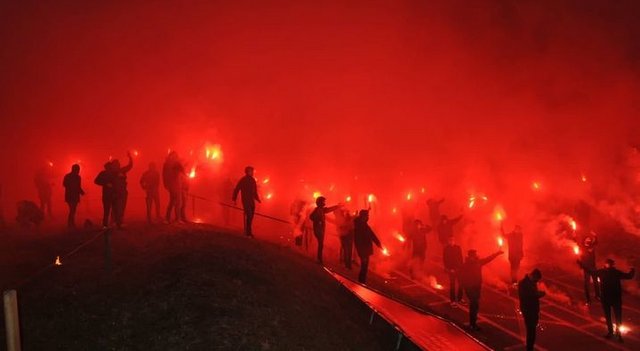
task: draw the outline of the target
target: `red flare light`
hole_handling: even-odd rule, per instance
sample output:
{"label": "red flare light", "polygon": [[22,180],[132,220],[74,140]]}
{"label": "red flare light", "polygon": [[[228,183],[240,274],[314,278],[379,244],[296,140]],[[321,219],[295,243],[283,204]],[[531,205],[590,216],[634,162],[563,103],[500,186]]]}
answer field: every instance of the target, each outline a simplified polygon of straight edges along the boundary
{"label": "red flare light", "polygon": [[196,168],[194,167],[193,166],[188,176],[192,179],[196,177]]}
{"label": "red flare light", "polygon": [[385,247],[383,247],[382,250],[382,254],[385,256],[390,256],[390,254],[387,248]]}
{"label": "red flare light", "polygon": [[400,233],[396,233],[395,237],[401,242],[404,243],[406,241],[405,237],[401,234]]}
{"label": "red flare light", "polygon": [[503,247],[504,242],[502,237],[498,237],[497,239],[499,247]]}
{"label": "red flare light", "polygon": [[347,202],[351,202],[352,199],[351,196],[346,196],[345,201]]}
{"label": "red flare light", "polygon": [[52,161],[49,161],[48,163],[49,167],[53,167],[54,165]]}
{"label": "red flare light", "polygon": [[60,256],[57,256],[54,262],[54,265],[59,266],[63,265],[62,264],[61,259],[60,261]]}
{"label": "red flare light", "polygon": [[574,232],[577,231],[577,223],[574,219],[570,219],[569,222],[569,223],[571,227]]}
{"label": "red flare light", "polygon": [[273,194],[272,193],[268,193],[265,197],[267,198],[265,199],[269,199],[268,200],[272,198],[273,196]]}
{"label": "red flare light", "polygon": [[220,160],[222,155],[222,153],[221,146],[218,144],[217,144],[205,147],[205,158],[208,160]]}
{"label": "red flare light", "polygon": [[587,178],[586,175],[582,174],[581,177],[581,181],[583,182],[587,182]]}
{"label": "red flare light", "polygon": [[133,150],[132,153],[132,154],[134,157],[138,157],[139,156],[139,152],[137,150]]}
{"label": "red flare light", "polygon": [[539,182],[535,181],[532,184],[532,189],[535,191],[539,191],[541,188],[541,184]]}
{"label": "red flare light", "polygon": [[573,247],[573,251],[575,255],[579,255],[580,253],[580,247],[578,245],[574,245]]}
{"label": "red flare light", "polygon": [[397,208],[393,207],[395,208],[392,208],[392,213],[395,214],[397,213]]}
{"label": "red flare light", "polygon": [[322,196],[321,192],[319,191],[314,191],[312,195],[314,199],[316,199],[321,196]]}
{"label": "red flare light", "polygon": [[370,204],[371,203],[375,201],[375,195],[373,194],[369,194],[367,198],[367,200]]}
{"label": "red flare light", "polygon": [[412,195],[411,193],[407,193],[406,198],[407,201],[410,201],[412,199]]}
{"label": "red flare light", "polygon": [[267,184],[271,181],[270,180],[268,177],[266,178],[262,181],[263,184]]}

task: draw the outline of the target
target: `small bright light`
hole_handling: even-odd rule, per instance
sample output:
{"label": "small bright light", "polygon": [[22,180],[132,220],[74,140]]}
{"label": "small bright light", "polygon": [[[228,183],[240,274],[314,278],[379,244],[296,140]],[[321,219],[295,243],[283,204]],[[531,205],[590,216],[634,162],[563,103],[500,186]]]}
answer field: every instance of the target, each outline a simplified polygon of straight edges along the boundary
{"label": "small bright light", "polygon": [[268,177],[266,178],[261,182],[264,184],[266,184],[270,182],[270,180]]}
{"label": "small bright light", "polygon": [[504,243],[503,240],[502,236],[497,238],[498,244],[501,248],[502,247]]}
{"label": "small bright light", "polygon": [[406,241],[405,237],[401,234],[400,233],[396,233],[395,237],[396,235],[396,237],[399,241],[404,243]]}
{"label": "small bright light", "polygon": [[411,193],[407,193],[406,198],[407,201],[410,201],[412,199],[412,195]]}
{"label": "small bright light", "polygon": [[421,189],[421,193],[423,194],[427,191],[426,190],[423,186]]}
{"label": "small bright light", "polygon": [[196,177],[196,168],[194,167],[193,166],[189,174],[189,178],[193,179],[194,178]]}
{"label": "small bright light", "polygon": [[386,256],[390,256],[390,254],[387,248],[383,248],[382,250],[382,254]]}
{"label": "small bright light", "polygon": [[266,196],[266,199],[270,199],[274,196],[273,195],[272,193],[268,193]]}
{"label": "small bright light", "polygon": [[351,202],[352,199],[351,196],[346,196],[345,201],[347,202]]}
{"label": "small bright light", "polygon": [[51,168],[52,167],[54,166],[53,162],[49,161],[48,164]]}
{"label": "small bright light", "polygon": [[133,156],[137,157],[139,156],[139,152],[137,150],[133,150],[132,155],[133,153]]}
{"label": "small bright light", "polygon": [[367,198],[368,202],[371,203],[375,201],[375,198],[374,194],[369,194]]}
{"label": "small bright light", "polygon": [[395,214],[397,213],[397,208],[394,207],[392,210],[392,213]]}
{"label": "small bright light", "polygon": [[313,193],[313,198],[316,199],[322,195],[321,192],[317,191],[316,191],[314,192]]}
{"label": "small bright light", "polygon": [[538,182],[533,182],[532,185],[533,190],[536,191],[540,190],[541,188],[541,184]]}
{"label": "small bright light", "polygon": [[578,245],[574,245],[573,247],[573,251],[575,255],[579,255],[580,253],[580,247]]}
{"label": "small bright light", "polygon": [[587,182],[587,178],[586,175],[582,174],[581,177],[581,181],[583,182]]}
{"label": "small bright light", "polygon": [[54,265],[59,266],[63,265],[62,264],[61,259],[60,261],[60,256],[57,256],[55,260]]}
{"label": "small bright light", "polygon": [[574,232],[577,230],[577,222],[573,219],[572,218],[569,222],[570,225]]}

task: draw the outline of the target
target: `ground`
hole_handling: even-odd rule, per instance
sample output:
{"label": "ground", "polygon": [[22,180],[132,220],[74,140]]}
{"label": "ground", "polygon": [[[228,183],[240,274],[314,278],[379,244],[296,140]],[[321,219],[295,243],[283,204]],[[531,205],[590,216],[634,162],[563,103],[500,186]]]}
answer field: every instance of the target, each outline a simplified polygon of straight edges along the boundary
{"label": "ground", "polygon": [[[214,350],[389,350],[395,345],[395,335],[383,324],[369,325],[369,310],[328,275],[319,265],[286,247],[251,239],[203,225],[163,226],[134,225],[122,231],[114,231],[111,237],[113,268],[111,273],[105,272],[103,236],[98,238],[70,257],[63,256],[80,243],[95,236],[99,231],[92,231],[7,235],[0,254],[3,289],[18,286],[24,349],[29,350]],[[41,267],[51,264],[57,255],[61,255],[62,265],[40,271]],[[25,281],[30,275],[40,272],[36,277]]]}

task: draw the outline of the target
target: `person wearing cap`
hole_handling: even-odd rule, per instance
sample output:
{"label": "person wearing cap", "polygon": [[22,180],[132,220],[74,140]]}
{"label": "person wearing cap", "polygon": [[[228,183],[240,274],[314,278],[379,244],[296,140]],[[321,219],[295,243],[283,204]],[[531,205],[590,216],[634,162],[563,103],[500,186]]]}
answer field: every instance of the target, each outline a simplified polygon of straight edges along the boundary
{"label": "person wearing cap", "polygon": [[381,242],[368,224],[369,216],[369,210],[360,210],[358,215],[354,221],[354,241],[357,253],[360,259],[360,272],[358,277],[358,281],[363,284],[366,283],[369,261],[370,257],[373,253],[373,246],[374,242],[379,248],[382,248]]}
{"label": "person wearing cap", "polygon": [[323,262],[323,253],[324,237],[326,226],[326,222],[325,215],[338,209],[341,205],[330,206],[332,207],[326,207],[326,198],[320,195],[316,200],[316,207],[311,213],[309,217],[313,224],[313,233],[316,238],[318,243],[317,252],[317,262],[321,265]]}
{"label": "person wearing cap", "polygon": [[482,267],[490,262],[503,253],[501,250],[485,258],[479,258],[476,250],[473,249],[468,251],[468,255],[464,263],[461,268],[461,282],[465,292],[469,301],[469,329],[476,331],[480,331],[480,329],[477,325],[477,318],[479,310],[479,304],[481,292],[482,280]]}
{"label": "person wearing cap", "polygon": [[537,283],[541,280],[542,275],[539,269],[534,269],[531,273],[526,275],[518,284],[518,290],[520,305],[520,310],[523,316],[526,328],[526,351],[533,351],[536,337],[536,330],[539,320],[540,304],[539,299],[545,296],[545,292],[538,290]]}
{"label": "person wearing cap", "polygon": [[237,200],[238,193],[241,193],[241,198],[243,206],[244,216],[244,232],[247,237],[253,237],[252,228],[252,223],[255,212],[255,202],[261,203],[257,189],[257,183],[254,177],[254,168],[248,165],[245,169],[245,176],[239,180],[233,192],[232,200],[235,204]]}
{"label": "person wearing cap", "polygon": [[[621,280],[629,280],[633,278],[635,274],[635,267],[626,273],[619,270],[615,267],[615,261],[607,258],[605,268],[589,271],[593,274],[600,280],[601,294],[601,301],[607,325],[608,332],[604,337],[609,338],[614,337],[614,328],[612,322],[611,310],[613,309],[616,320],[615,334],[619,341],[623,342],[620,328],[622,321],[622,293]],[[589,269],[584,267],[582,261],[577,262],[585,269]]]}
{"label": "person wearing cap", "polygon": [[597,237],[590,235],[585,238],[582,242],[580,253],[581,266],[583,269],[584,291],[585,295],[585,301],[586,305],[591,305],[590,286],[591,282],[593,283],[594,291],[596,300],[600,300],[600,290],[597,279],[594,272],[596,271],[596,258],[595,247],[597,244]]}

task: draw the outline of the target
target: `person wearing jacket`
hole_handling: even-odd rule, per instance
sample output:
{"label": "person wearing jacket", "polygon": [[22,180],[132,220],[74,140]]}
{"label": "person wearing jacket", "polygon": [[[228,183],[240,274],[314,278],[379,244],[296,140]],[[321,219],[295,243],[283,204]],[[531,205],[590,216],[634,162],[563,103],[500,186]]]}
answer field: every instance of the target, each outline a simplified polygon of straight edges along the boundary
{"label": "person wearing jacket", "polygon": [[373,254],[373,246],[374,242],[379,248],[382,248],[380,241],[368,224],[369,216],[369,210],[360,210],[358,215],[354,221],[354,241],[357,253],[360,259],[360,272],[358,277],[358,281],[363,284],[366,283],[367,276],[370,256]]}
{"label": "person wearing jacket", "polygon": [[534,269],[531,273],[525,276],[518,284],[518,290],[520,305],[520,310],[523,316],[526,328],[526,351],[533,351],[536,337],[536,330],[539,320],[540,304],[539,299],[545,296],[545,292],[538,290],[537,283],[541,280],[542,276],[540,270]]}
{"label": "person wearing jacket", "polygon": [[481,294],[482,278],[482,267],[490,262],[503,253],[503,251],[499,251],[485,258],[479,258],[476,250],[469,250],[467,258],[461,268],[462,275],[461,279],[463,287],[469,301],[469,326],[471,330],[480,331],[480,329],[477,325],[477,318],[479,310],[479,303]]}
{"label": "person wearing jacket", "polygon": [[[635,267],[626,273],[619,270],[615,267],[615,261],[607,258],[605,268],[595,270],[588,268],[583,262],[578,261],[579,265],[600,280],[601,296],[601,301],[607,325],[608,332],[604,337],[609,338],[614,337],[614,332],[619,341],[623,342],[620,327],[622,323],[622,291],[621,280],[629,280],[633,278],[635,274]],[[612,313],[612,309],[616,319],[616,327],[614,331],[612,320]]]}
{"label": "person wearing jacket", "polygon": [[115,173],[112,162],[107,162],[104,166],[104,170],[100,172],[96,178],[95,177],[94,183],[102,187],[103,220],[103,229],[107,228],[109,224],[109,220],[113,209],[114,208],[115,196],[113,185],[113,182],[115,177]]}
{"label": "person wearing jacket", "polygon": [[[463,264],[463,259],[461,247],[455,243],[455,239],[452,235],[449,239],[448,245],[443,248],[443,261],[445,269],[449,275],[450,287],[449,285],[450,293],[450,301],[453,306],[462,301],[463,293],[463,289],[460,283],[460,270]],[[457,294],[456,293],[456,281],[458,285]]]}
{"label": "person wearing jacket", "polygon": [[330,206],[332,207],[326,207],[326,198],[320,195],[316,200],[316,208],[310,213],[309,217],[313,224],[313,233],[316,238],[318,243],[317,254],[317,262],[321,265],[323,262],[323,254],[324,238],[326,227],[326,220],[325,215],[338,209],[341,205]]}
{"label": "person wearing jacket", "polygon": [[80,197],[85,194],[81,186],[80,167],[78,164],[74,164],[72,168],[70,173],[66,174],[63,180],[63,186],[65,189],[65,202],[69,205],[68,227],[71,228],[75,228],[75,218],[77,207],[80,201]]}
{"label": "person wearing jacket", "polygon": [[244,232],[247,237],[253,237],[252,228],[252,223],[255,212],[255,202],[261,203],[258,193],[256,181],[254,177],[254,168],[248,165],[245,169],[245,175],[238,182],[233,192],[232,199],[234,203],[237,201],[238,193],[241,193],[241,198],[243,206],[244,216]]}

